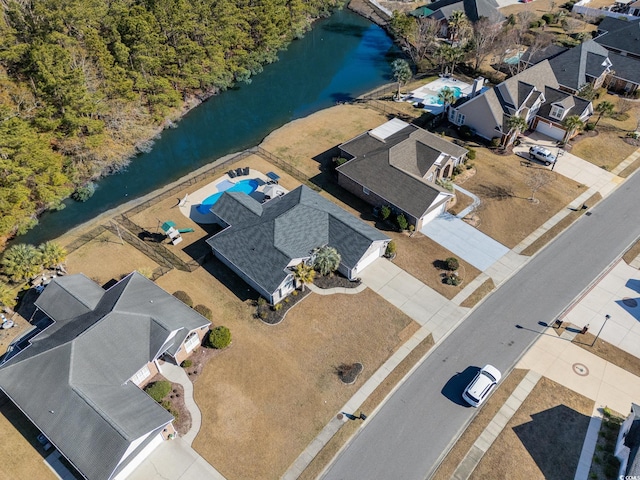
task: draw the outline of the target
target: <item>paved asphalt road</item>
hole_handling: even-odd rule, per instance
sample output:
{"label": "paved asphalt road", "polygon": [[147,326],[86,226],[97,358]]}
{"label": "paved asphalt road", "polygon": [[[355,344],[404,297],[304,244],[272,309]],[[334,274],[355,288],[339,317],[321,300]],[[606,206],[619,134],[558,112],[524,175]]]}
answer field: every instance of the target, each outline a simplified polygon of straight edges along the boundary
{"label": "paved asphalt road", "polygon": [[475,409],[465,406],[459,395],[480,366],[490,362],[504,372],[512,368],[542,330],[538,322],[551,322],[628,246],[640,236],[640,173],[632,177],[560,237],[541,252],[474,311],[425,361],[389,399],[376,415],[368,418],[366,425],[330,467],[323,478],[330,480],[362,479],[405,480],[429,478],[441,457],[474,415]]}

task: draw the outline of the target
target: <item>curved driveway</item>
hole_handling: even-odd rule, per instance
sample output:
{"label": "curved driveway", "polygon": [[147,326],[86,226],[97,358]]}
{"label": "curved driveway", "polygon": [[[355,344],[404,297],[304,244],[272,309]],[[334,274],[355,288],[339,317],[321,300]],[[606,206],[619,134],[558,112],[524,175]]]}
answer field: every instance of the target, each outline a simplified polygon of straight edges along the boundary
{"label": "curved driveway", "polygon": [[608,197],[575,223],[572,227],[543,250],[483,303],[435,349],[374,416],[369,417],[365,426],[325,472],[323,479],[422,479],[430,477],[444,454],[471,420],[476,410],[461,405],[460,394],[473,372],[469,367],[492,363],[504,372],[510,370],[543,329],[538,322],[551,322],[618,257],[621,252],[640,236],[640,175],[634,175]]}

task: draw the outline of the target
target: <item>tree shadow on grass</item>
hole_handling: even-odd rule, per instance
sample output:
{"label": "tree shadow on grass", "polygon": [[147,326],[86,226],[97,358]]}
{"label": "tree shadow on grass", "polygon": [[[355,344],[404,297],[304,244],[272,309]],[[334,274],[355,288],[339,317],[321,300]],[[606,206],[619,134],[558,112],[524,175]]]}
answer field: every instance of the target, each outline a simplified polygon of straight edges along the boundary
{"label": "tree shadow on grass", "polygon": [[532,421],[517,426],[512,429],[535,462],[545,478],[549,480],[562,480],[574,477],[578,464],[584,440],[591,418],[564,405],[559,405],[552,408],[531,415]]}
{"label": "tree shadow on grass", "polygon": [[481,367],[469,366],[464,371],[456,373],[445,385],[442,389],[441,392],[444,396],[454,403],[463,406],[470,407],[464,399],[463,401],[462,394],[467,386],[473,379]]}

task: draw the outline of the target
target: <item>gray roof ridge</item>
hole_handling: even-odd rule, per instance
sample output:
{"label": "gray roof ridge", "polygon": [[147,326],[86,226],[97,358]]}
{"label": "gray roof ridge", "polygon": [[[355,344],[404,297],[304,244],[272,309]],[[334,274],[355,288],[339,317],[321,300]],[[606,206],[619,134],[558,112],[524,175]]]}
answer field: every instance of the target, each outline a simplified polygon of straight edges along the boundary
{"label": "gray roof ridge", "polygon": [[[90,310],[94,310],[94,308],[89,305],[86,304],[82,299],[77,296],[69,289],[65,287],[65,283],[64,282],[60,282],[56,279],[52,279],[58,286],[60,288],[70,295],[73,298],[79,301],[79,302]],[[93,281],[83,273],[79,273],[78,275],[80,275],[84,277],[88,280],[89,280]],[[102,297],[100,300],[101,302],[104,297],[104,293]]]}
{"label": "gray roof ridge", "polygon": [[397,170],[413,179],[418,181],[426,186],[435,190],[439,191],[439,189],[435,183],[427,181],[423,178],[419,176],[413,174],[397,166],[390,163],[389,164],[389,165]]}

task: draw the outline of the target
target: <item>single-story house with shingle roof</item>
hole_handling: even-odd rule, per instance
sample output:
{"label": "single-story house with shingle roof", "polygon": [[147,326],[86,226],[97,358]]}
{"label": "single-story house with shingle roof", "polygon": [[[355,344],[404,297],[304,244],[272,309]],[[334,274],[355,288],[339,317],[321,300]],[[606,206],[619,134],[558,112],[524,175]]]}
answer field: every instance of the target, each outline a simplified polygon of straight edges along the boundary
{"label": "single-story house with shingle roof", "polygon": [[262,203],[241,192],[225,192],[211,208],[211,212],[224,229],[207,240],[215,256],[219,259],[272,304],[276,304],[285,298],[296,287],[292,269],[300,263],[310,261],[315,249],[326,245],[336,248],[341,256],[341,261],[338,271],[351,280],[355,279],[365,267],[385,253],[389,238],[373,227],[363,222],[306,186],[302,185],[286,194]]}
{"label": "single-story house with shingle roof", "polygon": [[173,416],[139,387],[161,369],[157,361],[161,356],[178,362],[199,345],[210,325],[209,321],[143,276],[134,272],[106,290],[81,274],[55,278],[45,289],[36,302],[36,306],[54,322],[29,340],[27,344],[4,355],[0,367],[0,388],[73,466],[88,480],[125,479],[172,430]]}
{"label": "single-story house with shingle roof", "polygon": [[402,213],[417,230],[434,218],[445,211],[448,203],[455,195],[436,184],[436,180],[450,177],[454,168],[464,162],[468,151],[464,148],[454,144],[439,136],[397,118],[339,145],[341,156],[348,161],[336,168],[339,185],[375,207],[390,206],[396,215]]}

